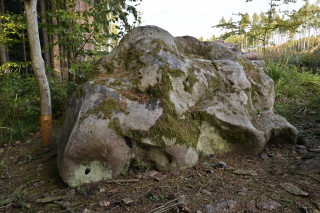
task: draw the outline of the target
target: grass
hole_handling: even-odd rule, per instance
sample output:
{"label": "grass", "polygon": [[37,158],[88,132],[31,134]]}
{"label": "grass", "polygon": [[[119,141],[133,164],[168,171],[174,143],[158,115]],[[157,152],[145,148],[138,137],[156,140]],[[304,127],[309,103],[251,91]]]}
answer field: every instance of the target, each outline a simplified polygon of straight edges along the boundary
{"label": "grass", "polygon": [[264,68],[266,73],[273,79],[275,83],[276,101],[274,107],[276,113],[280,114],[288,119],[292,121],[293,117],[297,112],[308,109],[320,109],[320,74],[314,74],[310,71],[304,68],[299,68],[295,66],[290,65],[286,62],[274,62],[270,61],[266,63]]}
{"label": "grass", "polygon": [[[15,73],[10,73],[1,75],[0,90],[0,145],[3,143],[9,143],[10,141],[23,140],[28,136],[30,132],[33,132],[39,129],[40,107],[40,102],[37,84],[35,78],[31,76],[25,76]],[[49,81],[52,99],[52,110],[54,119],[57,119],[63,115],[64,109],[68,99],[68,93],[70,86],[65,83],[56,80],[50,77]]]}

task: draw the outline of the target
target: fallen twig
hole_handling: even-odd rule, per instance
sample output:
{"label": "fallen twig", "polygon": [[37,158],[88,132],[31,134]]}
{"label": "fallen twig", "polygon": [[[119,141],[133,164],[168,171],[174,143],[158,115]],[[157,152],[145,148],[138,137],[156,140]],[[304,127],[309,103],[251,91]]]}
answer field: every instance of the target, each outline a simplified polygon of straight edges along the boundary
{"label": "fallen twig", "polygon": [[173,199],[175,200],[172,200],[154,209],[153,209],[147,213],[160,213],[170,210],[170,209],[175,207],[181,204],[182,203],[176,202],[178,203],[174,203],[178,200],[177,199]]}
{"label": "fallen twig", "polygon": [[296,172],[293,172],[293,174],[296,174],[309,177],[310,178],[319,183],[320,183],[320,180],[308,174]]}
{"label": "fallen twig", "polygon": [[127,179],[125,180],[107,180],[102,182],[105,183],[109,183],[107,184],[118,183],[129,183],[138,182],[141,180],[137,179]]}

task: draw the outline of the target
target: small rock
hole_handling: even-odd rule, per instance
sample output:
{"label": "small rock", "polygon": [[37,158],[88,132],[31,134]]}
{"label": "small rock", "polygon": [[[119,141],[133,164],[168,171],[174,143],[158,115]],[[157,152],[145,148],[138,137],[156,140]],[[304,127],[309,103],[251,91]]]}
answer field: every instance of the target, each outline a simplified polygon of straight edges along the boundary
{"label": "small rock", "polygon": [[260,158],[263,160],[265,160],[269,159],[268,155],[264,152],[260,154]]}
{"label": "small rock", "polygon": [[308,153],[308,152],[306,147],[302,145],[299,145],[295,147],[295,151],[300,154],[304,154]]}
{"label": "small rock", "polygon": [[320,152],[320,147],[318,145],[318,148],[310,148],[309,151],[312,152]]}
{"label": "small rock", "polygon": [[33,186],[37,188],[38,187],[40,186],[39,182],[36,182],[32,184]]}
{"label": "small rock", "polygon": [[83,209],[85,210],[81,213],[98,213],[98,212],[90,210],[91,209]]}
{"label": "small rock", "polygon": [[241,189],[237,191],[237,195],[241,195],[242,196],[246,195],[247,190],[248,192],[247,188],[244,187],[242,188]]}
{"label": "small rock", "polygon": [[215,165],[213,163],[206,161],[205,160],[202,164],[203,166],[208,167],[214,167]]}
{"label": "small rock", "polygon": [[227,169],[225,168],[227,168],[227,164],[225,162],[221,161],[218,162],[218,167],[221,168]]}
{"label": "small rock", "polygon": [[233,173],[240,175],[246,175],[257,176],[257,172],[253,170],[238,169],[234,170]]}
{"label": "small rock", "polygon": [[31,143],[31,141],[33,140],[30,139],[26,140],[25,144],[26,143],[27,144]]}
{"label": "small rock", "polygon": [[1,155],[4,151],[4,148],[0,148],[0,153]]}
{"label": "small rock", "polygon": [[275,157],[283,160],[287,160],[286,159],[285,156],[284,158],[282,154],[278,153],[277,153]]}
{"label": "small rock", "polygon": [[153,177],[157,175],[159,173],[156,171],[149,171],[144,174],[149,177]]}
{"label": "small rock", "polygon": [[105,200],[103,200],[99,202],[99,206],[102,207],[106,207],[110,205],[110,202]]}
{"label": "small rock", "polygon": [[133,200],[129,198],[126,198],[122,199],[122,202],[126,205],[132,204],[133,202]]}
{"label": "small rock", "polygon": [[258,207],[261,209],[271,211],[276,209],[281,206],[281,204],[275,201],[270,201],[266,202],[258,204]]}
{"label": "small rock", "polygon": [[308,193],[301,190],[301,189],[294,185],[290,183],[284,183],[280,184],[281,187],[285,189],[285,191],[289,192],[290,193],[295,195],[308,196]]}
{"label": "small rock", "polygon": [[160,182],[161,181],[167,178],[167,175],[159,175],[161,176],[157,176],[153,177],[155,180]]}
{"label": "small rock", "polygon": [[227,212],[229,210],[231,211],[235,206],[237,203],[236,201],[232,200],[227,200],[229,201],[225,201],[214,204],[205,204],[204,207],[204,211],[207,213],[212,213]]}
{"label": "small rock", "polygon": [[101,188],[98,190],[102,193],[106,191],[106,189],[105,188]]}

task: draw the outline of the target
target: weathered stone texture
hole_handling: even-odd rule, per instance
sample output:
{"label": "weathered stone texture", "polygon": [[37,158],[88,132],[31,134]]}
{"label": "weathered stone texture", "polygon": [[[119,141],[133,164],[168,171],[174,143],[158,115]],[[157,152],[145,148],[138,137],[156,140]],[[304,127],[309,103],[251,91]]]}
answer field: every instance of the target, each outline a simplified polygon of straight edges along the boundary
{"label": "weathered stone texture", "polygon": [[162,171],[177,170],[193,166],[197,163],[199,150],[205,154],[233,152],[258,153],[262,151],[268,141],[279,142],[296,142],[297,130],[282,117],[273,113],[274,95],[274,83],[263,71],[245,58],[237,55],[230,50],[214,42],[201,42],[189,36],[175,38],[164,30],[154,26],[137,27],[126,35],[115,49],[109,54],[102,58],[92,70],[90,81],[86,82],[71,99],[58,143],[58,164],[60,173],[65,182],[72,186],[117,177],[132,161],[145,163]]}

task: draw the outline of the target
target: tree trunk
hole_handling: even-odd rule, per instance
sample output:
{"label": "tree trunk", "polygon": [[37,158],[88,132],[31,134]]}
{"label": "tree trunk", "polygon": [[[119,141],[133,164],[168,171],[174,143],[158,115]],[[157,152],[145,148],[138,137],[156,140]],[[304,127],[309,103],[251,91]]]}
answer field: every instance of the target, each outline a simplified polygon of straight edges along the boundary
{"label": "tree trunk", "polygon": [[[4,43],[0,43],[0,61],[2,65],[8,62],[8,59],[6,51],[6,44]],[[4,13],[4,2],[5,1],[1,0],[1,13],[5,14]],[[3,31],[2,23],[2,19],[0,22],[0,31]],[[6,68],[2,71],[4,71],[4,73],[8,73],[10,69]]]}
{"label": "tree trunk", "polygon": [[[4,44],[5,51],[6,57],[6,61],[9,62],[9,56],[8,45],[6,44]],[[4,0],[1,0],[1,10],[2,14],[5,14],[5,7]]]}
{"label": "tree trunk", "polygon": [[47,22],[45,15],[46,9],[45,2],[44,0],[40,0],[41,12],[41,20],[42,24],[44,27],[42,29],[43,42],[44,54],[45,65],[48,66],[50,66],[50,57],[49,46],[48,37],[48,33],[46,28]]}
{"label": "tree trunk", "polygon": [[24,0],[26,14],[27,26],[28,38],[30,47],[30,51],[33,69],[38,86],[40,94],[41,114],[40,120],[41,130],[41,137],[43,145],[47,146],[51,143],[52,127],[52,122],[51,101],[50,90],[49,86],[45,72],[45,68],[43,59],[41,53],[41,49],[39,36],[37,14],[37,0]]}
{"label": "tree trunk", "polygon": [[22,44],[23,52],[23,56],[25,64],[25,73],[27,76],[28,72],[28,67],[26,63],[27,61],[26,45],[25,42],[25,33],[23,29],[22,32],[22,42],[23,40]]}
{"label": "tree trunk", "polygon": [[[59,38],[57,34],[53,34],[52,36],[53,48],[53,61],[54,71],[54,75],[61,80],[62,78],[61,70],[60,53],[60,48],[58,42],[59,42]],[[52,24],[56,26],[58,25],[58,22],[56,16],[54,15],[52,19]],[[56,10],[56,2],[54,1],[52,1],[52,11],[55,12]]]}

